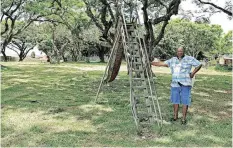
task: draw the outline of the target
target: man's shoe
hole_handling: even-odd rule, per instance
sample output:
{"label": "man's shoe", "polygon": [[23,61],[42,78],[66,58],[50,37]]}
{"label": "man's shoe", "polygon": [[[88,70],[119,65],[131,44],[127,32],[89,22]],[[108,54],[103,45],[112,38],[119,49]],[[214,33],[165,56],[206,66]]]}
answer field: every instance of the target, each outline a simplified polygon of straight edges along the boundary
{"label": "man's shoe", "polygon": [[182,120],[181,123],[182,125],[186,125],[187,123],[187,121],[186,120]]}
{"label": "man's shoe", "polygon": [[170,121],[172,122],[177,121],[178,118],[174,119],[176,118],[171,118]]}

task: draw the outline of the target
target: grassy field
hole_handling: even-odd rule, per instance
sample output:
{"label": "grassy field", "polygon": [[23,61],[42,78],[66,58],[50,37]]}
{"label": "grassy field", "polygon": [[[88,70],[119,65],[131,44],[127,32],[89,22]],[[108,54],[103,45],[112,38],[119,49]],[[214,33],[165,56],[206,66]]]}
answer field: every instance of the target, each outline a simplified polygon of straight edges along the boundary
{"label": "grassy field", "polygon": [[[1,146],[6,147],[24,147],[29,146],[52,147],[63,146],[61,147],[76,146],[86,147],[94,146],[98,147],[109,146],[132,147],[141,146],[159,146],[170,147],[206,146],[210,147],[217,146],[232,147],[232,79],[230,73],[221,73],[210,70],[208,71],[202,70],[197,76],[195,86],[192,91],[192,105],[189,110],[188,117],[188,125],[182,126],[179,122],[172,124],[168,122],[164,125],[160,135],[154,130],[155,137],[144,140],[136,135],[135,125],[132,117],[129,102],[129,84],[128,77],[125,71],[122,71],[116,80],[103,88],[103,92],[101,98],[108,98],[109,102],[106,104],[95,104],[94,101],[100,80],[104,71],[97,68],[105,65],[96,63],[92,64],[76,63],[53,65],[45,63],[17,63],[0,63],[7,67],[1,67],[2,74],[1,84]],[[172,116],[172,106],[169,101],[170,82],[171,78],[169,73],[169,69],[160,69],[157,73],[156,84],[163,116],[167,122]]]}

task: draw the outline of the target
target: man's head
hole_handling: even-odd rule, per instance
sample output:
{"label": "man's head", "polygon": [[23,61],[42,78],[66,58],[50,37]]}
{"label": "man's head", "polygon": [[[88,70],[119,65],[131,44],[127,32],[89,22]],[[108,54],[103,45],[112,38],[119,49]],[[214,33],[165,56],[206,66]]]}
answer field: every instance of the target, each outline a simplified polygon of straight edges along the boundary
{"label": "man's head", "polygon": [[184,55],[184,47],[179,47],[177,50],[177,56],[178,58],[182,58]]}

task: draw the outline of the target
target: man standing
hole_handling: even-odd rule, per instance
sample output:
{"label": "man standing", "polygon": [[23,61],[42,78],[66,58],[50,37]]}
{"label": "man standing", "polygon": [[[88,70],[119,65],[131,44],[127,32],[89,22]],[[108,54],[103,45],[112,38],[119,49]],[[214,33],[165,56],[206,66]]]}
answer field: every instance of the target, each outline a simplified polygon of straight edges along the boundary
{"label": "man standing", "polygon": [[[182,110],[183,116],[181,124],[186,124],[186,116],[188,108],[189,105],[190,107],[191,99],[191,95],[192,79],[194,76],[200,69],[202,65],[200,62],[193,57],[184,55],[184,48],[180,46],[177,50],[177,56],[170,59],[164,62],[152,62],[151,64],[155,66],[159,66],[170,67],[172,75],[171,90],[171,95],[170,99],[173,104],[174,112],[174,117],[170,120],[175,121],[178,119],[178,111],[180,102],[182,102],[183,106]],[[195,68],[192,73],[191,71],[193,65]]]}

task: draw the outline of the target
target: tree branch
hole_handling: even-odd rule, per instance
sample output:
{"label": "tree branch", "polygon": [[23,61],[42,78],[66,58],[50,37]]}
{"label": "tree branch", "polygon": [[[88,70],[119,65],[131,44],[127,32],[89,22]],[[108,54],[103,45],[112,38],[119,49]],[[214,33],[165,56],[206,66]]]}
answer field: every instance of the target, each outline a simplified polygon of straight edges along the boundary
{"label": "tree branch", "polygon": [[167,10],[167,14],[161,17],[157,18],[153,20],[153,24],[157,24],[163,21],[171,20],[170,19],[173,14],[178,14],[179,5],[181,2],[181,0],[173,0],[169,5],[168,9]]}
{"label": "tree branch", "polygon": [[3,32],[1,32],[1,35],[5,34],[9,29],[8,20],[10,18],[6,17],[5,20],[6,21],[5,24],[5,28]]}
{"label": "tree branch", "polygon": [[108,7],[108,9],[113,21],[115,21],[115,18],[112,10],[109,4],[107,5]]}
{"label": "tree branch", "polygon": [[17,53],[18,57],[19,55],[18,51],[13,48],[8,46],[7,48],[8,48],[13,51]]}
{"label": "tree branch", "polygon": [[32,47],[27,50],[26,49],[25,56],[26,58],[26,56],[28,53],[28,52],[32,50],[35,46]]}
{"label": "tree branch", "polygon": [[102,31],[104,30],[102,26],[99,22],[95,17],[91,10],[90,6],[89,5],[85,0],[84,2],[86,5],[86,9],[87,7],[86,11],[87,15],[92,19],[97,27]]}
{"label": "tree branch", "polygon": [[[19,44],[21,44],[13,40],[12,43],[13,45],[16,45],[16,46],[13,46],[19,49],[23,46]],[[17,47],[16,46],[17,46]]]}
{"label": "tree branch", "polygon": [[161,0],[157,0],[158,2],[168,10],[168,8]]}
{"label": "tree branch", "polygon": [[209,2],[205,2],[201,0],[198,0],[199,2],[203,4],[207,4],[212,6],[222,11],[230,16],[232,16],[232,12],[225,9],[219,6],[218,6],[215,4]]}
{"label": "tree branch", "polygon": [[61,6],[62,8],[61,0],[53,0],[52,5],[53,7],[55,2],[56,2],[60,8]]}
{"label": "tree branch", "polygon": [[[9,15],[12,16],[13,14],[14,13],[15,13],[24,2],[21,0],[20,0],[18,4],[16,5],[15,9],[12,10]],[[13,2],[12,1],[12,3],[13,3]]]}
{"label": "tree branch", "polygon": [[164,22],[162,28],[160,31],[160,32],[155,41],[155,45],[157,45],[163,37],[164,35],[165,29],[168,24],[168,20],[167,20],[165,21]]}
{"label": "tree branch", "polygon": [[63,55],[64,49],[69,42],[68,38],[67,41],[61,46],[60,50],[62,53]]}

